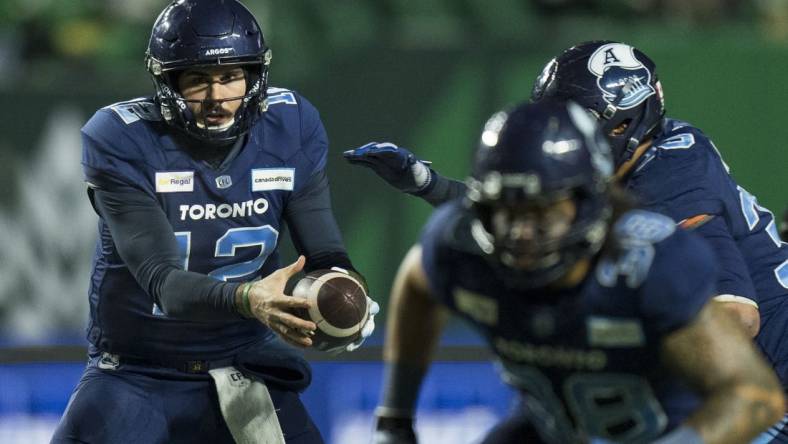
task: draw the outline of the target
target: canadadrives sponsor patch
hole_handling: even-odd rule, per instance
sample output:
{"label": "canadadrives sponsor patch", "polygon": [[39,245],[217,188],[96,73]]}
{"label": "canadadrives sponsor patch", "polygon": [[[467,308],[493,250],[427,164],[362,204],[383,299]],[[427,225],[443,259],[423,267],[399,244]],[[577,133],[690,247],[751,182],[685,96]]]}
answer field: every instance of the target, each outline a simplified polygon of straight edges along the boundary
{"label": "canadadrives sponsor patch", "polygon": [[292,191],[294,188],[294,168],[264,168],[262,169],[256,169],[252,170],[251,179],[251,183],[252,191],[264,191],[279,190]]}
{"label": "canadadrives sponsor patch", "polygon": [[161,193],[186,192],[192,192],[194,188],[194,171],[185,171],[175,172],[172,171],[168,172],[155,172],[156,192]]}

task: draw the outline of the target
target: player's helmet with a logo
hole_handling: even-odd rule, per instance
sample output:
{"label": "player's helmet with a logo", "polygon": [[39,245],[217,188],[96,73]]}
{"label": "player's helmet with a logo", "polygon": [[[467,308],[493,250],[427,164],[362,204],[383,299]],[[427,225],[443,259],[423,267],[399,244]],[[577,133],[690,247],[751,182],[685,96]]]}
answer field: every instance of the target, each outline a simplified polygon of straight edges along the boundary
{"label": "player's helmet with a logo", "polygon": [[[606,235],[611,209],[608,188],[613,169],[612,157],[607,143],[596,122],[589,113],[576,103],[547,99],[539,102],[522,104],[510,110],[496,113],[486,122],[476,154],[472,175],[468,180],[467,198],[475,217],[471,224],[472,237],[484,253],[492,259],[502,277],[518,287],[541,286],[563,275],[572,264],[599,251]],[[568,199],[574,204],[574,216],[562,221],[553,221],[540,212]],[[523,240],[521,214],[534,215],[536,231]],[[554,232],[554,222],[564,224],[564,229]]]}
{"label": "player's helmet with a logo", "polygon": [[[636,48],[622,43],[607,41],[594,41],[573,46],[549,62],[535,82],[531,99],[537,101],[545,97],[554,97],[574,101],[588,109],[600,120],[603,132],[609,141],[616,166],[631,158],[638,145],[649,137],[656,135],[660,129],[665,111],[662,89],[656,73],[653,61]],[[614,135],[613,130],[622,126],[626,125],[624,130]]]}
{"label": "player's helmet with a logo", "polygon": [[[176,0],[164,9],[154,24],[145,58],[146,66],[153,79],[156,91],[156,99],[161,108],[161,114],[167,123],[204,142],[215,144],[226,144],[235,140],[249,129],[265,109],[267,82],[271,51],[266,45],[259,25],[253,15],[237,0]],[[236,113],[232,125],[218,130],[199,125],[178,88],[177,75],[184,70],[192,67],[217,66],[243,66],[246,76],[246,92]]]}

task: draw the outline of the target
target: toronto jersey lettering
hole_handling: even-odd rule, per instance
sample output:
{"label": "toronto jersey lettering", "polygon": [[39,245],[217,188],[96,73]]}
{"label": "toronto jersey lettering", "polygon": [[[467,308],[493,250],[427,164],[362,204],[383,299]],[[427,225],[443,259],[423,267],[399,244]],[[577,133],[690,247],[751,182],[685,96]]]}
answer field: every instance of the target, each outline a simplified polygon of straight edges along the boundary
{"label": "toronto jersey lettering", "polygon": [[708,240],[721,267],[721,274],[717,286],[717,294],[745,298],[759,309],[761,324],[756,341],[776,369],[784,388],[788,389],[788,341],[783,340],[788,332],[788,245],[780,240],[774,216],[769,210],[759,205],[755,197],[734,181],[714,144],[698,129],[682,121],[667,119],[662,133],[655,141],[627,182],[627,188],[636,195],[645,207],[669,216],[678,222],[703,214],[715,216],[696,230]]}
{"label": "toronto jersey lettering", "polygon": [[[443,206],[433,215],[422,236],[423,264],[432,293],[451,310],[467,320],[482,333],[499,359],[505,381],[526,393],[524,407],[546,442],[565,443],[582,442],[592,437],[622,442],[648,442],[674,428],[699,406],[699,397],[672,377],[659,363],[659,345],[666,336],[691,322],[712,294],[716,273],[711,251],[700,238],[683,230],[677,230],[673,221],[662,215],[640,210],[629,211],[617,221],[612,233],[623,247],[617,255],[601,257],[585,280],[575,288],[558,291],[545,289],[517,290],[505,284],[504,274],[512,271],[499,268],[481,254],[471,239],[469,214],[459,201],[454,201]],[[580,430],[581,436],[573,435],[573,428]]]}
{"label": "toronto jersey lettering", "polygon": [[[87,182],[100,187],[133,187],[155,198],[167,216],[179,245],[183,269],[209,275],[221,281],[249,280],[267,275],[280,267],[276,249],[281,229],[282,213],[290,197],[308,183],[311,176],[325,168],[327,153],[327,137],[317,111],[310,103],[293,91],[270,87],[267,110],[250,130],[236,158],[216,169],[190,156],[173,141],[175,131],[164,122],[152,100],[144,98],[116,104],[99,110],[83,128],[83,165]],[[92,345],[103,351],[146,358],[160,356],[207,359],[231,356],[240,348],[269,334],[269,330],[256,320],[198,322],[179,320],[165,316],[148,293],[139,285],[119,256],[106,224],[100,218],[98,243],[94,259],[90,287],[90,323],[88,336]]]}

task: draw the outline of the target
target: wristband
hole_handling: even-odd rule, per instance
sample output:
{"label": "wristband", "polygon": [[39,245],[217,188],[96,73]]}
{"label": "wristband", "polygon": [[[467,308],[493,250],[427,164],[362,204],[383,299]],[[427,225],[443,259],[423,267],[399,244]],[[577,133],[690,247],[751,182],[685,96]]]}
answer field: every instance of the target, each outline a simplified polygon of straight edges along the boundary
{"label": "wristband", "polygon": [[249,298],[249,293],[252,286],[252,282],[248,282],[243,284],[244,287],[241,291],[241,307],[239,307],[239,312],[245,317],[250,318],[254,318],[254,316],[251,308],[251,304]]}
{"label": "wristband", "polygon": [[422,162],[420,162],[426,171],[426,178],[420,187],[416,191],[410,192],[410,194],[421,197],[430,193],[435,187],[437,183],[437,174],[433,169],[428,167]]}

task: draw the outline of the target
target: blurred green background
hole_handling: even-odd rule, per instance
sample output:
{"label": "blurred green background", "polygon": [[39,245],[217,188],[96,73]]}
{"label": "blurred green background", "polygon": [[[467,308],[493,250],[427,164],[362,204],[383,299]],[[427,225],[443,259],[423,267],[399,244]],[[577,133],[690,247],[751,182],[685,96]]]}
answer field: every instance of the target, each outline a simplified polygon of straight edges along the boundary
{"label": "blurred green background", "polygon": [[[391,141],[411,149],[446,175],[464,178],[481,126],[490,113],[528,97],[532,83],[548,60],[570,44],[593,39],[621,40],[640,48],[656,61],[666,96],[668,115],[694,123],[712,137],[739,183],[755,194],[764,205],[780,213],[787,202],[785,169],[788,164],[788,1],[680,0],[400,0],[362,1],[246,0],[258,17],[274,54],[270,84],[299,91],[319,108],[331,141],[329,168],[336,213],[354,264],[367,276],[374,296],[384,301],[399,261],[416,237],[431,208],[417,199],[396,193],[366,170],[344,164],[340,152],[373,141]],[[74,331],[79,337],[85,324],[89,265],[95,238],[95,220],[85,198],[80,172],[79,127],[98,107],[153,92],[142,62],[151,24],[167,2],[158,0],[0,0],[0,244],[0,335],[32,339],[51,338],[53,331]]]}

